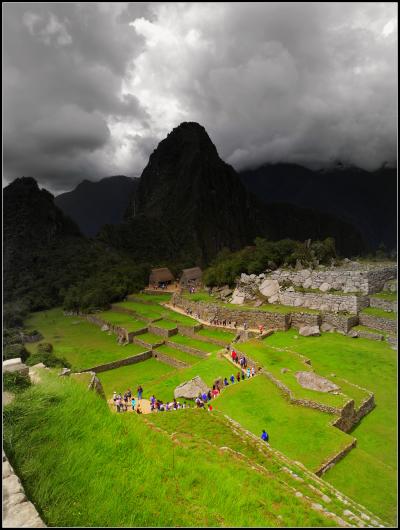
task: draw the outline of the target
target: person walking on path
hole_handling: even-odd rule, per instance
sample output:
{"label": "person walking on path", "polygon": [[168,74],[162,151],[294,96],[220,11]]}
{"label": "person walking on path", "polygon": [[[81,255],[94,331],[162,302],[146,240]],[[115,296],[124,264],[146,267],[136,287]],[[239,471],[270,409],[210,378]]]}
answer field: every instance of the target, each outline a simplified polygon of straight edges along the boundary
{"label": "person walking on path", "polygon": [[251,375],[252,377],[255,376],[255,370],[254,365],[251,369]]}
{"label": "person walking on path", "polygon": [[140,385],[137,389],[138,397],[138,401],[141,401],[142,400],[143,390],[142,386]]}
{"label": "person walking on path", "polygon": [[247,371],[247,378],[250,378],[250,369],[248,366]]}
{"label": "person walking on path", "polygon": [[269,438],[269,437],[266,431],[264,429],[262,432],[261,439],[266,442],[268,442]]}
{"label": "person walking on path", "polygon": [[235,378],[233,374],[230,376],[230,380],[233,385],[235,381]]}
{"label": "person walking on path", "polygon": [[135,410],[136,401],[134,396],[132,396],[131,401],[132,411],[136,411]]}
{"label": "person walking on path", "polygon": [[236,376],[237,382],[240,382],[240,372],[238,372]]}
{"label": "person walking on path", "polygon": [[243,371],[242,371],[241,375],[241,379],[244,380],[245,379],[245,375]]}

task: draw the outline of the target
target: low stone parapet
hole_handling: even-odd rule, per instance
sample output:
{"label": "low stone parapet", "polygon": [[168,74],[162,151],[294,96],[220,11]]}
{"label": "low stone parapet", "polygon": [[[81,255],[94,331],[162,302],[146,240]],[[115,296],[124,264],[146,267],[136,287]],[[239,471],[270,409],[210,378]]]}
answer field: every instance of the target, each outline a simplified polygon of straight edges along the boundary
{"label": "low stone parapet", "polygon": [[156,326],[153,322],[153,324],[149,324],[148,329],[149,332],[162,337],[169,337],[177,334],[178,332],[178,328],[176,327],[177,328],[168,329]]}
{"label": "low stone parapet", "polygon": [[381,334],[376,333],[363,330],[355,330],[355,332],[359,338],[363,338],[372,340],[381,341],[385,339],[385,336]]}
{"label": "low stone parapet", "polygon": [[393,312],[397,311],[397,301],[390,301],[375,297],[370,297],[370,307],[382,309],[386,311],[393,311]]}
{"label": "low stone parapet", "polygon": [[198,357],[204,358],[207,357],[207,353],[204,352],[200,350],[198,350],[189,346],[174,342],[166,340],[165,343],[166,345],[182,351],[190,354],[195,355]]}
{"label": "low stone parapet", "polygon": [[133,364],[144,361],[152,357],[152,351],[148,350],[140,354],[111,362],[100,365],[95,366],[81,371],[85,372],[95,372],[96,374],[123,366]]}
{"label": "low stone parapet", "polygon": [[316,310],[337,312],[341,311],[345,311],[349,313],[356,314],[362,309],[369,306],[369,300],[368,296],[347,295],[335,294],[294,291],[283,291],[279,296],[280,303],[289,306],[300,307],[304,307]]}
{"label": "low stone parapet", "polygon": [[360,313],[359,317],[359,321],[362,325],[379,330],[391,333],[395,335],[397,334],[397,319],[390,318],[380,317],[373,315],[366,314]]}
{"label": "low stone parapet", "polygon": [[245,323],[251,328],[257,328],[261,325],[269,329],[277,329],[286,331],[290,326],[290,314],[285,314],[253,309],[232,308],[223,306],[216,303],[200,302],[195,302],[184,298],[176,294],[172,302],[178,307],[184,310],[189,309],[195,317],[196,314],[202,320],[209,322],[215,319],[222,321],[235,322],[241,327]]}
{"label": "low stone parapet", "polygon": [[335,465],[339,461],[345,457],[357,444],[357,440],[353,439],[347,446],[323,463],[315,472],[316,475],[320,477]]}
{"label": "low stone parapet", "polygon": [[171,357],[156,350],[153,350],[153,358],[154,358],[164,363],[172,366],[179,369],[180,368],[185,368],[190,366],[190,364],[186,363],[185,362]]}

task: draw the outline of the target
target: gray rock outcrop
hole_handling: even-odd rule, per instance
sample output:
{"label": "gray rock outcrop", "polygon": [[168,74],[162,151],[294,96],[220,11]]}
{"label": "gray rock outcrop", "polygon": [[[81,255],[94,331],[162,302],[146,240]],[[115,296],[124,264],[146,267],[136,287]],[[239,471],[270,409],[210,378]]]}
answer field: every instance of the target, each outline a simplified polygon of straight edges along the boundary
{"label": "gray rock outcrop", "polygon": [[305,388],[322,392],[329,392],[336,391],[340,390],[340,387],[325,378],[318,375],[313,372],[305,371],[296,372],[295,376],[299,384],[304,388]]}
{"label": "gray rock outcrop", "polygon": [[299,334],[303,336],[320,336],[320,331],[319,326],[304,326],[299,329]]}
{"label": "gray rock outcrop", "polygon": [[208,392],[209,388],[205,383],[199,376],[196,376],[190,380],[183,383],[175,388],[174,393],[174,397],[177,398],[195,399],[199,394],[199,393]]}

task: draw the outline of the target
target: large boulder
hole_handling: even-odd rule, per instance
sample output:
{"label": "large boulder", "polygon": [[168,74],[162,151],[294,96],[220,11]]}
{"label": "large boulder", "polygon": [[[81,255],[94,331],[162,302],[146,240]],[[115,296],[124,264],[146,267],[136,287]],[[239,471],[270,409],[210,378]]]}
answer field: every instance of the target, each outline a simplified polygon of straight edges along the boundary
{"label": "large boulder", "polygon": [[313,372],[306,371],[302,371],[295,374],[297,380],[300,385],[305,388],[322,392],[328,392],[337,391],[341,388],[336,385],[330,381],[318,375]]}
{"label": "large boulder", "polygon": [[260,292],[265,296],[268,298],[271,297],[275,296],[278,294],[280,286],[279,287],[279,282],[276,280],[265,279],[261,284],[259,288]]}
{"label": "large boulder", "polygon": [[28,366],[23,363],[21,359],[22,358],[13,358],[15,359],[10,359],[3,361],[3,373],[10,372],[18,372],[22,374],[23,375],[29,375],[29,370]]}
{"label": "large boulder", "polygon": [[190,380],[183,383],[174,389],[174,397],[177,398],[195,399],[199,394],[199,393],[208,392],[209,389],[205,382],[199,376],[195,376],[194,378]]}
{"label": "large boulder", "polygon": [[320,285],[319,290],[322,292],[326,292],[330,290],[331,289],[331,285],[329,283],[325,282]]}
{"label": "large boulder", "polygon": [[233,295],[231,302],[233,304],[243,304],[245,299],[245,294],[237,289],[234,290]]}
{"label": "large boulder", "polygon": [[299,329],[299,334],[303,336],[320,336],[320,330],[318,325],[314,325],[316,326],[304,326]]}

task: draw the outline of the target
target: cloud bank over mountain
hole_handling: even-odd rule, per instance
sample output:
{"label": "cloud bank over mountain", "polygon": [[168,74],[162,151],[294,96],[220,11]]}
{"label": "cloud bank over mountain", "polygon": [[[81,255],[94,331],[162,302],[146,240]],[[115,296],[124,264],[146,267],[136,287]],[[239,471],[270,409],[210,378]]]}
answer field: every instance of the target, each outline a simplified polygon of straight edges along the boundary
{"label": "cloud bank over mountain", "polygon": [[397,90],[397,9],[394,3],[277,3],[37,4],[21,3],[4,6],[4,47],[3,76],[4,99],[3,146],[4,173],[6,182],[23,175],[34,175],[41,184],[55,192],[71,189],[84,178],[98,179],[111,174],[139,175],[159,140],[182,121],[197,121],[205,127],[223,159],[239,170],[266,162],[294,162],[315,168],[325,166],[337,160],[372,170],[385,163],[396,164]]}

